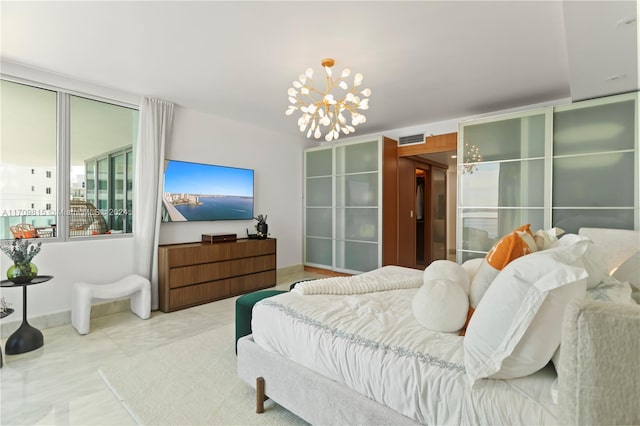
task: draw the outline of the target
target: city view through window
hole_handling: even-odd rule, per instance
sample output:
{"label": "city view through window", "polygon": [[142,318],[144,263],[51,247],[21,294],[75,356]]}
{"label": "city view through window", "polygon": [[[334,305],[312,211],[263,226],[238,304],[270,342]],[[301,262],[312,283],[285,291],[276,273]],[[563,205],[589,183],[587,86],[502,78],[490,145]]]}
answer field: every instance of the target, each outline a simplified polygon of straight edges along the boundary
{"label": "city view through window", "polygon": [[[132,232],[134,159],[133,146],[137,138],[138,124],[138,110],[14,82],[2,80],[0,88],[2,106],[0,152],[0,239],[27,238],[68,238]],[[58,137],[60,123],[68,124],[68,141]],[[60,152],[68,152],[68,158],[61,158]],[[61,173],[70,178],[60,180]],[[61,184],[65,184],[65,191],[60,191]],[[65,230],[59,227],[65,223]]]}

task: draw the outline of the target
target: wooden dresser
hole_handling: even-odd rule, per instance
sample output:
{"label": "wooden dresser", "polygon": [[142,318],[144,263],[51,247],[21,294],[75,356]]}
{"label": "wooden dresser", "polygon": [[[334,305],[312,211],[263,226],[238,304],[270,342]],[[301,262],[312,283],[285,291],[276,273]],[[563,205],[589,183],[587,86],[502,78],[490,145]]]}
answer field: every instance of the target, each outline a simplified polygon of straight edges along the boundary
{"label": "wooden dresser", "polygon": [[158,254],[159,272],[159,306],[161,311],[169,312],[257,290],[275,286],[276,282],[276,239],[240,239],[234,242],[208,243],[203,242],[163,245],[159,246]]}

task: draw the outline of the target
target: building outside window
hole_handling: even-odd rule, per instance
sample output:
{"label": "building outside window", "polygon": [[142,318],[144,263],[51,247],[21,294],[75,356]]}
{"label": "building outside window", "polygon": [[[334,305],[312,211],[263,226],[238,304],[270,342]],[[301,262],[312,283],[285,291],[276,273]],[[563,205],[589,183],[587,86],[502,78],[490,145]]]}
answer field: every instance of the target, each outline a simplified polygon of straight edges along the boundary
{"label": "building outside window", "polygon": [[[43,236],[55,236],[60,239],[118,233],[131,233],[133,205],[133,145],[137,138],[138,109],[68,94],[62,91],[28,85],[13,81],[1,80],[0,100],[2,104],[0,150],[0,239],[14,238],[8,228],[22,222],[44,230],[54,228],[57,232],[41,232]],[[35,186],[46,188],[44,194],[36,195]],[[68,158],[57,158],[57,152],[69,152]],[[60,128],[68,128],[67,137],[63,131],[58,135]],[[95,164],[95,170],[89,170],[88,164]],[[61,173],[69,179],[59,179],[58,173]],[[66,188],[62,191],[59,186],[63,181]]]}

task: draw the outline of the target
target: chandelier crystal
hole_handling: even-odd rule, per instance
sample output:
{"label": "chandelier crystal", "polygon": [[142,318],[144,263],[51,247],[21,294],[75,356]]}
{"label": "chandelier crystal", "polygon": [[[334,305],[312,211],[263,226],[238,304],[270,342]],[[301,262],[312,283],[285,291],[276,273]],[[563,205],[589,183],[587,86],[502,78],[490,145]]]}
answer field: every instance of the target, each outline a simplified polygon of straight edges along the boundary
{"label": "chandelier crystal", "polygon": [[326,73],[326,86],[324,92],[315,87],[312,68],[308,68],[305,73],[300,75],[288,92],[290,105],[286,111],[286,115],[291,115],[296,111],[303,113],[298,120],[298,125],[301,132],[306,132],[307,139],[313,137],[318,139],[325,133],[325,140],[330,141],[338,139],[341,131],[345,136],[355,131],[355,126],[366,122],[366,116],[357,111],[369,109],[369,97],[372,91],[368,88],[360,90],[363,78],[362,74],[356,73],[350,88],[345,79],[351,75],[351,70],[347,68],[342,71],[339,78],[333,79],[332,68],[335,62],[332,58],[324,58],[321,63]]}

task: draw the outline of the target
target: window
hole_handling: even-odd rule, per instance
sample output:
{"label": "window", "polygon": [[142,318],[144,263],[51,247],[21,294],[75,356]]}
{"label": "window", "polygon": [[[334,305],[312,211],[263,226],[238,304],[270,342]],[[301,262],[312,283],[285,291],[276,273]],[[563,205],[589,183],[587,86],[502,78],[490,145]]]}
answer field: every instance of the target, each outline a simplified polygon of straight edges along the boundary
{"label": "window", "polygon": [[[26,223],[37,227],[57,227],[56,237],[65,240],[71,237],[82,237],[112,233],[132,233],[134,155],[132,146],[137,138],[138,113],[137,109],[68,94],[63,91],[43,88],[6,80],[0,80],[1,113],[0,166],[0,180],[3,184],[0,194],[0,240],[13,238],[8,227],[20,223]],[[57,158],[58,152],[69,152],[67,158]],[[37,196],[36,187],[46,189]],[[60,180],[59,173],[69,178]],[[64,182],[65,188],[58,187]],[[65,133],[59,129],[69,129]]]}
{"label": "window", "polygon": [[108,228],[113,231],[131,232],[132,222],[130,212],[133,205],[133,148],[129,146],[122,149],[104,154],[99,157],[85,160],[85,173],[87,186],[85,190],[85,199],[101,211],[106,210],[110,213],[104,217]]}

